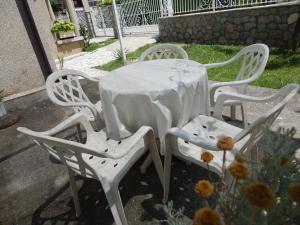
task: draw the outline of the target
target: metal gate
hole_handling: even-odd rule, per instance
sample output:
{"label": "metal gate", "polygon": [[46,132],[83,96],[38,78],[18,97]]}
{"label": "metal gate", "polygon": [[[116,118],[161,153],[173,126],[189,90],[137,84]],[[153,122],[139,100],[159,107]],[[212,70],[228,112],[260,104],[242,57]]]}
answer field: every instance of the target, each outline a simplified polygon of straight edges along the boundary
{"label": "metal gate", "polygon": [[123,0],[120,5],[121,11],[120,17],[121,19],[124,30],[124,34],[141,33],[158,33],[158,18],[162,16],[162,5],[160,4],[160,0]]}
{"label": "metal gate", "polygon": [[[172,14],[172,5],[171,0],[121,0],[121,3],[117,5],[118,10],[120,19],[120,24],[124,35],[135,34],[158,34],[158,20],[160,17],[167,16]],[[99,8],[94,7],[92,13],[92,17],[94,25],[96,36],[113,36],[114,16],[112,6],[107,6]]]}

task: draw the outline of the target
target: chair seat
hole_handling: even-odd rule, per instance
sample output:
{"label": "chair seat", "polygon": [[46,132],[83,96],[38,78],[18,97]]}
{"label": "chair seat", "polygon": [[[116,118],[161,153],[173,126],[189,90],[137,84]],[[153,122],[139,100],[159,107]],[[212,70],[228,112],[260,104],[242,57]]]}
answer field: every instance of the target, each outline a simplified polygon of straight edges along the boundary
{"label": "chair seat", "polygon": [[[233,137],[242,131],[242,129],[229,124],[211,117],[200,115],[184,126],[182,129],[194,135],[211,141],[217,143],[218,139],[223,136],[228,136]],[[201,161],[200,157],[203,152],[207,150],[193,144],[187,142],[182,139],[178,139],[178,149],[173,152],[174,154],[184,158],[206,168],[206,164]],[[226,152],[226,169],[234,159],[235,156],[249,139],[249,135],[237,143],[235,143],[234,149]],[[217,173],[217,174],[221,174],[221,170],[223,157],[223,151],[210,151],[214,156],[214,160],[210,163],[211,167],[211,170]]]}
{"label": "chair seat", "polygon": [[[94,177],[94,175],[91,171],[87,171],[87,177],[92,178],[98,178],[102,179],[104,186],[106,182],[111,183],[117,178],[119,180],[127,173],[131,166],[133,162],[137,161],[145,151],[143,138],[139,134],[135,134],[132,136],[118,141],[107,138],[105,131],[106,130],[102,130],[89,136],[88,142],[86,144],[87,148],[93,149],[99,153],[105,155],[105,154],[114,155],[120,155],[116,159],[106,156],[109,158],[102,158],[87,154],[82,155],[83,160],[96,172],[97,177]],[[67,163],[80,175],[78,164],[73,164]]]}
{"label": "chair seat", "polygon": [[[215,103],[220,94],[225,93],[238,93],[236,94],[240,93],[237,88],[229,86],[223,86],[225,87],[221,87],[216,90],[214,98],[214,101]],[[242,101],[236,100],[228,100],[224,102],[224,106],[237,105],[241,105],[242,103]]]}

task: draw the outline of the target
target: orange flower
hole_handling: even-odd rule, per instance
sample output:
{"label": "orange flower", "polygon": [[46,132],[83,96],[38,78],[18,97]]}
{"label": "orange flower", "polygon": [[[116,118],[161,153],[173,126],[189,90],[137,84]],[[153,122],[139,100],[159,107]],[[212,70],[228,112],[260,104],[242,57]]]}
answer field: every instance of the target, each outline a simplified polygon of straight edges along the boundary
{"label": "orange flower", "polygon": [[227,136],[224,136],[218,140],[217,145],[218,148],[225,151],[232,150],[234,146],[234,141],[231,137]]}
{"label": "orange flower", "polygon": [[245,196],[248,201],[253,205],[261,209],[268,209],[272,207],[276,202],[276,197],[271,188],[267,185],[259,182],[255,182],[242,187],[242,192]]}
{"label": "orange flower", "polygon": [[211,152],[206,151],[205,153],[204,151],[201,155],[201,160],[202,160],[206,163],[210,163],[213,159],[214,158],[213,154],[209,153]]}
{"label": "orange flower", "polygon": [[194,215],[193,220],[193,225],[221,225],[221,221],[220,217],[217,212],[216,212],[212,209],[208,207],[203,207],[205,208],[198,209]]}
{"label": "orange flower", "polygon": [[300,182],[296,183],[294,183],[289,185],[288,189],[288,193],[290,197],[291,197],[293,201],[297,202],[299,205],[300,201]]}
{"label": "orange flower", "polygon": [[249,173],[248,169],[246,165],[246,164],[238,162],[233,162],[235,163],[232,163],[229,169],[232,176],[238,180],[245,179],[248,177]]}
{"label": "orange flower", "polygon": [[290,163],[290,159],[285,155],[280,157],[280,162],[279,162],[281,166],[282,166],[286,165]]}
{"label": "orange flower", "polygon": [[235,161],[242,163],[244,163],[246,160],[244,155],[242,154],[236,154],[235,157]]}
{"label": "orange flower", "polygon": [[205,180],[201,180],[197,182],[195,186],[195,190],[197,194],[201,197],[205,198],[209,198],[212,194],[214,190],[214,187],[213,186],[209,181]]}

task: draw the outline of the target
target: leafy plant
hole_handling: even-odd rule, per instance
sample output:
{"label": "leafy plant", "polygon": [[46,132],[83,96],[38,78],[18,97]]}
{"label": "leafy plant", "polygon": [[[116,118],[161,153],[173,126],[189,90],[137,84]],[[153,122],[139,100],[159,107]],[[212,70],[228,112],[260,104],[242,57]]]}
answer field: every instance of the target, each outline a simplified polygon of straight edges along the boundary
{"label": "leafy plant", "polygon": [[[114,49],[113,56],[116,58],[114,59],[121,60],[122,58],[122,53],[121,49],[116,49],[115,51]],[[125,55],[127,55],[128,51],[129,53],[128,49],[124,48]]]}
{"label": "leafy plant", "polygon": [[52,20],[52,25],[51,32],[54,33],[65,32],[69,31],[73,31],[75,30],[75,26],[72,22],[68,21],[60,20],[54,20],[53,22]]}
{"label": "leafy plant", "polygon": [[[98,2],[96,6],[99,7],[103,7],[107,6],[112,5],[112,0],[103,0],[99,2]],[[121,2],[121,0],[116,0],[116,4],[120,4]]]}
{"label": "leafy plant", "polygon": [[90,45],[90,40],[91,34],[88,28],[82,25],[80,25],[80,35],[83,36],[84,40],[83,39],[84,43],[84,48],[88,48]]}
{"label": "leafy plant", "polygon": [[[203,220],[211,224],[238,225],[250,224],[253,225],[297,225],[300,220],[300,159],[295,158],[295,153],[300,144],[292,138],[297,131],[294,128],[290,129],[279,129],[276,133],[268,131],[265,139],[268,147],[260,158],[259,162],[247,160],[244,155],[236,155],[235,160],[229,168],[231,181],[224,182],[225,170],[222,169],[221,181],[216,183],[211,183],[207,180],[202,180],[197,182],[195,189],[200,198],[204,200],[206,207],[197,210],[194,216],[194,225],[203,224]],[[169,212],[167,218],[168,224],[174,225],[183,224],[182,219],[182,210],[174,211],[172,207],[166,212]],[[233,145],[229,139],[225,140],[223,137],[223,141],[218,140],[218,148],[224,152],[232,149]],[[213,159],[213,154],[207,151],[201,154],[201,158],[209,170],[209,164]],[[217,204],[214,209],[210,208],[207,199],[215,196]],[[248,166],[253,168],[251,176]],[[206,210],[208,214],[202,213]]]}
{"label": "leafy plant", "polygon": [[166,220],[163,220],[159,222],[164,222],[168,224],[169,225],[185,225],[183,221],[182,221],[184,209],[184,207],[180,208],[179,210],[175,210],[173,207],[173,202],[171,201],[167,203],[168,204],[164,206],[164,211],[167,218]]}
{"label": "leafy plant", "polygon": [[4,91],[4,89],[3,89],[1,90],[0,91],[0,101],[1,103],[4,97],[2,94]]}
{"label": "leafy plant", "polygon": [[83,51],[90,52],[95,51],[96,49],[104,47],[111,44],[117,40],[115,39],[112,38],[105,40],[106,41],[90,43],[88,47],[83,48]]}

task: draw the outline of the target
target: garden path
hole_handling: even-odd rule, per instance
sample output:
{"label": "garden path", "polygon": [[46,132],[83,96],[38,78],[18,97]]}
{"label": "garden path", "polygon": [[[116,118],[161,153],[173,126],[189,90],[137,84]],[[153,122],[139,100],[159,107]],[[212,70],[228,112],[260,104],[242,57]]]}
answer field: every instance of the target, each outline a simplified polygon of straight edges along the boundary
{"label": "garden path", "polygon": [[[107,46],[98,49],[92,52],[86,52],[75,57],[70,58],[65,60],[64,65],[64,69],[72,69],[79,70],[88,74],[94,77],[98,77],[103,76],[107,72],[92,68],[94,67],[105,64],[115,59],[115,53],[120,47],[119,42],[117,41]],[[147,44],[155,43],[157,41],[152,37],[148,36],[144,36],[132,37],[128,36],[123,38],[124,46],[127,52],[132,52],[141,47]]]}

